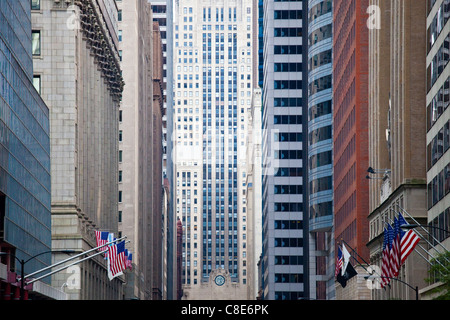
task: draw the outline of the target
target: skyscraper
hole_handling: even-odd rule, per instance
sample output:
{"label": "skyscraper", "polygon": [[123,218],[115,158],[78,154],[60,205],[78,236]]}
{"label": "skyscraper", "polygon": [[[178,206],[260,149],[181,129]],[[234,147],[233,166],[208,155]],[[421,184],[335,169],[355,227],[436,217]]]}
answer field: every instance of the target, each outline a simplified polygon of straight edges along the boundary
{"label": "skyscraper", "polygon": [[262,154],[263,160],[263,246],[262,267],[263,281],[263,298],[269,300],[294,300],[309,296],[308,269],[308,238],[307,234],[308,216],[308,200],[305,183],[308,176],[306,162],[307,156],[307,112],[308,108],[307,73],[307,1],[273,1],[263,1],[263,29],[263,59],[261,59],[263,76]]}
{"label": "skyscraper", "polygon": [[[7,279],[15,279],[15,273],[20,275],[20,264],[16,261],[32,259],[25,265],[25,273],[30,274],[51,264],[51,219],[50,208],[51,194],[50,171],[50,136],[49,109],[39,94],[40,84],[38,76],[34,77],[32,57],[41,53],[39,34],[32,31],[30,0],[7,0],[0,3],[0,253],[0,289],[2,293],[0,300],[19,299],[20,287],[17,282]],[[50,282],[48,277],[38,284],[44,284],[46,298],[63,297],[49,286]],[[36,298],[40,293],[34,284],[32,292],[25,292],[25,297]]]}
{"label": "skyscraper", "polygon": [[[123,88],[123,81],[120,68],[117,25],[118,11],[115,1],[110,0],[98,1],[85,0],[76,2],[45,0],[41,0],[37,9],[32,11],[32,27],[41,48],[40,54],[33,55],[34,72],[41,77],[41,95],[50,109],[51,181],[52,248],[74,249],[79,252],[95,247],[95,230],[108,231],[118,235],[118,181],[119,105]],[[82,265],[84,273],[80,271],[80,285],[70,291],[70,299],[118,299],[122,297],[123,277],[108,279],[105,261],[101,259],[89,259]],[[60,273],[53,275],[52,285],[60,289],[71,274]],[[68,258],[65,253],[52,254],[55,262]]]}
{"label": "skyscraper", "polygon": [[[331,0],[309,1],[308,14],[308,82],[309,87],[308,106],[308,162],[309,204],[310,260],[310,279],[311,283],[310,296],[315,299],[334,299],[334,245],[333,222],[333,175],[332,154],[333,140],[332,135],[333,131],[332,124],[333,120],[332,101],[333,94],[332,89],[332,72],[333,68],[332,61],[332,25],[333,17]],[[329,161],[316,161],[325,156]]]}
{"label": "skyscraper", "polygon": [[163,103],[162,44],[158,22],[153,22],[151,8],[147,0],[118,1],[119,19],[119,47],[121,58],[122,75],[126,84],[120,106],[119,127],[119,202],[118,206],[120,231],[131,241],[127,246],[134,254],[135,266],[132,272],[127,273],[126,299],[135,298],[147,300],[161,300],[163,295],[162,267],[163,237],[162,221],[163,161],[163,127],[162,123]]}
{"label": "skyscraper", "polygon": [[[369,239],[367,246],[370,251],[370,263],[382,267],[382,249],[386,224],[392,225],[400,212],[407,221],[411,221],[410,215],[422,223],[426,221],[426,136],[426,111],[424,107],[426,95],[426,72],[425,68],[426,56],[426,2],[408,0],[396,2],[385,0],[370,1],[378,13],[377,17],[379,28],[369,28],[369,124],[369,164],[375,173],[368,173],[370,198],[369,207]],[[423,287],[426,275],[426,261],[414,251],[401,267],[398,278],[413,286]],[[399,281],[393,281],[382,290],[371,290],[372,299],[415,299],[415,293]]]}
{"label": "skyscraper", "polygon": [[427,94],[426,98],[427,110],[427,132],[426,136],[427,150],[427,159],[428,209],[428,223],[434,239],[433,243],[442,242],[449,249],[449,233],[441,230],[450,230],[450,122],[450,98],[449,94],[450,86],[450,72],[448,67],[450,42],[449,21],[449,0],[428,1],[427,30],[427,54],[426,61],[427,83]]}
{"label": "skyscraper", "polygon": [[247,273],[254,268],[248,265],[246,257],[251,249],[248,245],[245,198],[243,194],[246,170],[246,156],[247,108],[251,107],[253,92],[252,51],[252,0],[225,1],[181,0],[176,2],[174,10],[174,98],[174,125],[173,152],[176,211],[183,227],[182,271],[183,299],[246,299],[248,290]]}
{"label": "skyscraper", "polygon": [[[368,165],[368,41],[367,15],[368,0],[357,0],[353,1],[337,0],[333,3],[333,137],[334,214],[335,220],[335,246],[343,240],[367,262],[369,255],[366,245],[368,238],[368,181],[366,177]],[[329,162],[328,156],[326,156],[317,160]]]}

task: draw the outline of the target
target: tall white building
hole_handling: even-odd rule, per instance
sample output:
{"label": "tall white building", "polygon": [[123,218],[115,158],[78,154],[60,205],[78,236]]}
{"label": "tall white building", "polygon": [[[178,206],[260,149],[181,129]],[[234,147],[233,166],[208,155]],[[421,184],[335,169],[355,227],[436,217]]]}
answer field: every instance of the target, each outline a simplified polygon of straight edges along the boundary
{"label": "tall white building", "polygon": [[252,55],[252,0],[217,1],[203,0],[182,0],[175,3],[174,12],[174,31],[173,69],[174,76],[173,153],[176,214],[183,224],[182,275],[183,299],[247,299],[249,290],[248,275],[254,268],[248,264],[249,248],[248,243],[245,190],[246,172],[246,141],[248,109],[252,103],[253,90],[252,79],[253,60]]}
{"label": "tall white building", "polygon": [[307,75],[307,1],[271,1],[263,1],[262,8],[263,19],[260,31],[263,42],[263,55],[261,60],[263,76],[262,152],[263,174],[262,190],[263,198],[263,251],[262,262],[263,300],[295,300],[309,296],[308,265],[308,210],[307,183],[308,179],[307,156],[307,104],[308,98]]}

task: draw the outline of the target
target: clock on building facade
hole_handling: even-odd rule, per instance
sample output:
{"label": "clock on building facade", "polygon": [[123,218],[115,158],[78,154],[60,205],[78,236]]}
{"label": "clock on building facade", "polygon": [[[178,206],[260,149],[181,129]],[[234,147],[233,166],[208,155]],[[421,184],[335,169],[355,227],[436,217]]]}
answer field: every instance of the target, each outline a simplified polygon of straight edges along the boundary
{"label": "clock on building facade", "polygon": [[217,275],[219,276],[216,276],[214,280],[216,284],[216,285],[221,286],[225,283],[225,277],[221,275]]}

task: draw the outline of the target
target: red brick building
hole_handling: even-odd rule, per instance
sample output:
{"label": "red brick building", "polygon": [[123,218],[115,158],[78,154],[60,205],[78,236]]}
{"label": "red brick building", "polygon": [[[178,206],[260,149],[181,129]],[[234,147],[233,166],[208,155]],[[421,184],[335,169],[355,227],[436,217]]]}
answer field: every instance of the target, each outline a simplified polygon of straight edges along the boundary
{"label": "red brick building", "polygon": [[335,0],[334,4],[333,71],[333,108],[334,128],[333,136],[334,157],[333,161],[334,175],[334,192],[335,240],[336,246],[343,240],[365,260],[369,261],[369,253],[366,246],[368,239],[368,231],[369,195],[367,174],[368,162],[368,29],[366,23],[369,16],[366,12],[369,5],[369,0]]}

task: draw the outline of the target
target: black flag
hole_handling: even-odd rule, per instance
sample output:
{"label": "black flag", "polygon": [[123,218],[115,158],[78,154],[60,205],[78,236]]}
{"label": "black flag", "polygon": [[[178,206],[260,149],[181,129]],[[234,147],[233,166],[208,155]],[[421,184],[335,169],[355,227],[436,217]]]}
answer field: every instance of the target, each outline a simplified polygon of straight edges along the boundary
{"label": "black flag", "polygon": [[351,264],[349,260],[350,259],[350,255],[344,245],[342,245],[343,259],[343,270],[337,274],[336,280],[340,283],[343,288],[345,288],[347,281],[354,277],[354,276],[358,274]]}

